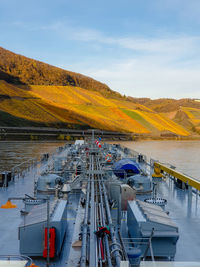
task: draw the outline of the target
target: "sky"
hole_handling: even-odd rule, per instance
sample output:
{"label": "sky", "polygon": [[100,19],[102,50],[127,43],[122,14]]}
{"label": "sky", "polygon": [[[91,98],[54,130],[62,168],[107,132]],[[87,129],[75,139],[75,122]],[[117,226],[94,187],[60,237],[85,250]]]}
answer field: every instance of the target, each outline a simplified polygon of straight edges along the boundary
{"label": "sky", "polygon": [[194,0],[97,0],[23,0],[0,0],[0,46],[12,51],[59,67],[86,75],[107,84],[111,89],[117,91],[126,96],[158,98],[200,98],[200,0]]}

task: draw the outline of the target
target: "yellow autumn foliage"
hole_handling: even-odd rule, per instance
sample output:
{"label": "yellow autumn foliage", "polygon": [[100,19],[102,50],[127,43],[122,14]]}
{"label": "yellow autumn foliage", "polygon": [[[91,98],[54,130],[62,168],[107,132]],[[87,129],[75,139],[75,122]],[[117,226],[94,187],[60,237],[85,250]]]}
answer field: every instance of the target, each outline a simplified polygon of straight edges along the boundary
{"label": "yellow autumn foliage", "polygon": [[[146,134],[156,130],[159,132],[164,131],[170,131],[179,135],[190,135],[185,129],[162,114],[159,114],[140,104],[121,99],[113,99],[104,97],[102,94],[96,91],[92,91],[77,87],[71,86],[44,86],[32,85],[27,88],[22,88],[0,81],[0,94],[5,96],[3,100],[1,100],[0,110],[17,118],[48,124],[49,123],[70,123],[74,125],[87,125],[93,128],[115,131],[129,132],[141,134]],[[139,115],[137,118],[129,114],[129,111]],[[128,112],[123,112],[124,108]],[[66,140],[71,137],[66,136]],[[197,120],[199,118],[192,118]]]}
{"label": "yellow autumn foliage", "polygon": [[186,107],[182,107],[182,109],[181,107],[182,111],[186,113],[190,120],[193,125],[194,123],[194,126],[198,126],[200,123],[200,110],[196,108]]}

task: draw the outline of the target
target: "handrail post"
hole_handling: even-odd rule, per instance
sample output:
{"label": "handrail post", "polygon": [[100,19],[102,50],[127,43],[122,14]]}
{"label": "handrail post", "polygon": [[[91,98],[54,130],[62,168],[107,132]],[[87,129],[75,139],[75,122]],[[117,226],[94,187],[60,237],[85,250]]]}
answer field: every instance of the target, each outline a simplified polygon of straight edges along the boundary
{"label": "handrail post", "polygon": [[49,248],[49,236],[50,220],[50,204],[49,197],[47,197],[47,267],[51,266],[50,265],[50,261]]}

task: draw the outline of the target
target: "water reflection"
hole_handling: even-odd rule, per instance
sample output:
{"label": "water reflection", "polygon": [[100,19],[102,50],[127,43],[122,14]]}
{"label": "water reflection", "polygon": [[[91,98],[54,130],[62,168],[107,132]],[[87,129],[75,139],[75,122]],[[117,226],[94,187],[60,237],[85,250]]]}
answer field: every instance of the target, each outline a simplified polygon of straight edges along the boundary
{"label": "water reflection", "polygon": [[24,161],[26,161],[31,158],[40,158],[41,154],[48,152],[51,153],[55,151],[58,146],[62,146],[65,142],[60,141],[62,142],[55,141],[57,142],[36,141],[24,141],[26,142],[20,141],[1,141],[0,144],[0,171],[11,170],[12,167]]}

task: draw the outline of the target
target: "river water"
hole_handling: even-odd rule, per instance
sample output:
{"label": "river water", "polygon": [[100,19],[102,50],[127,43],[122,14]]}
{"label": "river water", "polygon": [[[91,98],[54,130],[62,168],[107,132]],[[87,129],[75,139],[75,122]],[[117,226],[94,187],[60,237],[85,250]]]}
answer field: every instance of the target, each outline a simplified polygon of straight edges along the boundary
{"label": "river water", "polygon": [[[177,167],[177,169],[195,178],[200,180],[200,141],[139,141],[135,142],[119,142],[121,144],[146,155],[148,159],[152,158],[160,161],[164,163],[168,163],[173,165]],[[0,141],[0,171],[9,170],[15,165],[27,160],[31,158],[40,158],[42,154],[47,152],[52,153],[56,150],[57,147],[64,145],[65,142],[49,142],[29,141],[25,142],[13,141],[8,142]]]}
{"label": "river water", "polygon": [[56,141],[57,142],[37,141],[1,141],[0,144],[0,172],[3,171],[9,171],[14,166],[29,159],[34,158],[40,159],[42,154],[47,153],[49,152],[50,154],[56,151],[56,147],[57,148],[64,145],[64,142],[60,142]]}
{"label": "river water", "polygon": [[177,167],[177,171],[178,170],[195,178],[200,180],[200,141],[139,141],[135,142],[119,142],[123,145],[138,152],[142,153],[146,155],[148,160],[151,158],[158,160],[161,162],[170,164]]}

